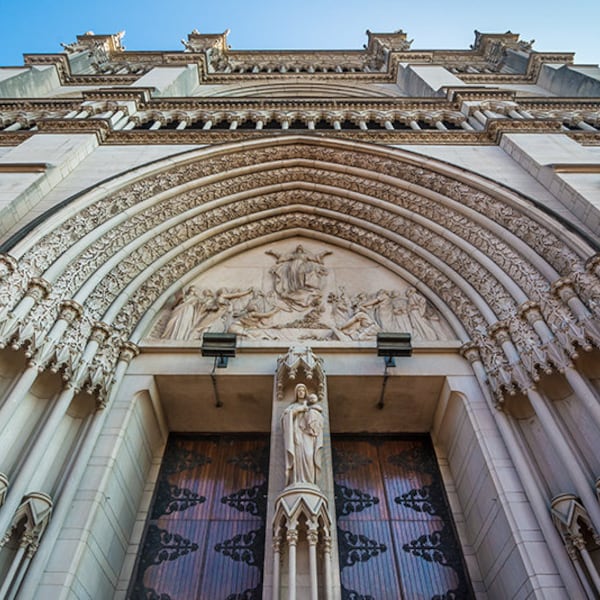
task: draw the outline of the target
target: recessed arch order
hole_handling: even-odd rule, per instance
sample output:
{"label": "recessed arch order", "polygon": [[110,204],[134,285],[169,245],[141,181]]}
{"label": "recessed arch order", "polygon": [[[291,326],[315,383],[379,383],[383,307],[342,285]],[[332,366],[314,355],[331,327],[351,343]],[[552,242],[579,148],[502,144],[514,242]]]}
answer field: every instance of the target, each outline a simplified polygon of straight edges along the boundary
{"label": "recessed arch order", "polygon": [[[561,313],[576,324],[563,345],[585,344],[596,335],[598,283],[594,244],[535,205],[533,201],[471,172],[410,152],[366,144],[311,136],[278,136],[190,151],[129,171],[84,192],[56,210],[5,251],[2,280],[2,314],[9,317],[0,333],[0,342],[26,348],[33,361],[38,356],[41,368],[61,360],[57,352],[67,339],[81,349],[94,323],[103,321],[117,338],[137,342],[166,297],[201,271],[240,251],[298,234],[349,248],[395,271],[420,290],[446,316],[463,342],[479,339],[494,324],[518,322],[513,339],[517,347],[533,332],[524,333],[523,305],[536,303],[553,331],[553,315]],[[56,330],[66,303],[78,314]],[[569,304],[560,303],[557,291],[570,287]]]}

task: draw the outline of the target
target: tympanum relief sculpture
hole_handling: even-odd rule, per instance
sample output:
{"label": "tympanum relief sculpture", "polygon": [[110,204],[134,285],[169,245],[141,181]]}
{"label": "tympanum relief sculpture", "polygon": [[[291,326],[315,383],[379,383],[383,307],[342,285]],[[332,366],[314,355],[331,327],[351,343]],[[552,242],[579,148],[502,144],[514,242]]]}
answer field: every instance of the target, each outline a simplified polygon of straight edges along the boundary
{"label": "tympanum relief sculpture", "polygon": [[164,310],[154,327],[150,337],[177,340],[199,340],[205,332],[230,332],[247,339],[264,340],[284,340],[362,341],[374,339],[379,331],[411,331],[414,340],[433,340],[450,339],[452,335],[448,326],[420,292],[400,280],[397,285],[378,289],[357,291],[357,282],[349,279],[348,273],[332,277],[326,261],[334,253],[330,250],[312,251],[300,244],[282,251],[270,249],[263,253],[275,261],[266,267],[265,284],[245,287],[203,287],[193,284],[180,291],[171,307]]}

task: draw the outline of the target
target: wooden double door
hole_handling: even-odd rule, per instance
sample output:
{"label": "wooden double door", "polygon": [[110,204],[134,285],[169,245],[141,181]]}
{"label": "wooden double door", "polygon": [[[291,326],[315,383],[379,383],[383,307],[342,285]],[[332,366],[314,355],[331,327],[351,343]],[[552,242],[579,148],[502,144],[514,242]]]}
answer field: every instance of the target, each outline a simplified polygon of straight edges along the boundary
{"label": "wooden double door", "polygon": [[[207,436],[171,435],[167,446],[129,595],[133,600],[259,600],[262,596],[262,571],[264,559],[269,459],[269,438],[265,435],[229,435]],[[343,600],[445,600],[471,598],[472,594],[447,504],[435,455],[428,436],[342,436],[332,437],[338,540]]]}

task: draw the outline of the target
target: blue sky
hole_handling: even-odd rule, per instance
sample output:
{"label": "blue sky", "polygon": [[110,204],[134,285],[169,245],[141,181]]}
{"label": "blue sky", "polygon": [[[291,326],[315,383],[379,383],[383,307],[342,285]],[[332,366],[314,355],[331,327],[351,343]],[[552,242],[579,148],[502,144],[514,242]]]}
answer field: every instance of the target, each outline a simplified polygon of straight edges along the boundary
{"label": "blue sky", "polygon": [[215,33],[230,28],[229,41],[233,49],[322,48],[360,49],[366,41],[365,30],[380,31],[404,30],[414,40],[413,49],[446,48],[467,48],[474,40],[474,28],[484,32],[502,32],[509,30],[520,33],[523,40],[536,39],[534,48],[539,51],[575,51],[578,64],[600,63],[600,0],[504,0],[500,2],[467,0],[428,1],[370,0],[303,0],[289,4],[264,0],[253,1],[231,0],[145,0],[107,0],[99,2],[33,0],[29,1],[0,0],[2,8],[0,23],[0,65],[21,65],[23,53],[61,52],[60,42],[73,42],[76,35],[92,29],[96,33],[111,33],[125,29],[124,45],[130,50],[183,50],[180,42],[194,27],[204,33]]}

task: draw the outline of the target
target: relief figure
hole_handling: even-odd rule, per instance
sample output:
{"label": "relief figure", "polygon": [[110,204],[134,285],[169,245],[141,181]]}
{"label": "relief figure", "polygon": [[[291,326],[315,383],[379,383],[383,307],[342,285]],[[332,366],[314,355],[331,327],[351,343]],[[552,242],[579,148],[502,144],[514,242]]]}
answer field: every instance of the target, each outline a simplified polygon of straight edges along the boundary
{"label": "relief figure", "polygon": [[430,318],[428,314],[427,302],[424,296],[419,293],[415,288],[409,288],[406,293],[408,307],[408,311],[412,328],[413,337],[416,339],[427,340],[435,340],[439,339],[438,334],[430,322]]}
{"label": "relief figure", "polygon": [[227,332],[234,319],[234,301],[248,295],[252,292],[252,288],[244,291],[238,290],[229,291],[224,288],[219,288],[211,301],[206,307],[206,313],[203,319],[197,322],[196,329],[196,338],[201,337],[204,332],[213,332],[218,333]]}
{"label": "relief figure", "polygon": [[327,251],[314,255],[304,250],[303,245],[299,245],[291,252],[279,254],[272,250],[265,251],[276,259],[276,263],[271,269],[274,288],[278,296],[291,307],[302,308],[307,308],[315,304],[315,301],[320,299],[322,295],[322,278],[327,274],[327,270],[323,263],[324,257],[332,253]]}
{"label": "relief figure", "polygon": [[183,295],[173,307],[168,321],[161,337],[171,339],[185,340],[190,338],[196,321],[198,297],[196,288],[190,285],[183,293]]}

